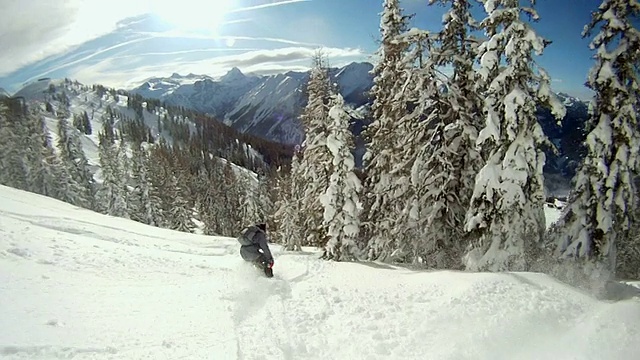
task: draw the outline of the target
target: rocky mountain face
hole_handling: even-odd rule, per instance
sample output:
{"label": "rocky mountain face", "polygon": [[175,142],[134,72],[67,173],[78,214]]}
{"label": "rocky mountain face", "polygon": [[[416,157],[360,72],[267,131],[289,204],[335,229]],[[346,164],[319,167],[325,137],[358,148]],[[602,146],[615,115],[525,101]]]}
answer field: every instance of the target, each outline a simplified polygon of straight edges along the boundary
{"label": "rocky mountain face", "polygon": [[554,144],[558,150],[558,154],[554,154],[550,151],[547,152],[547,162],[545,170],[551,172],[555,172],[570,178],[575,174],[580,162],[586,153],[586,148],[583,143],[586,137],[585,126],[589,116],[588,107],[588,102],[583,101],[560,92],[558,96],[564,103],[567,110],[566,116],[558,123],[548,110],[542,109],[538,111],[538,118],[544,132]]}

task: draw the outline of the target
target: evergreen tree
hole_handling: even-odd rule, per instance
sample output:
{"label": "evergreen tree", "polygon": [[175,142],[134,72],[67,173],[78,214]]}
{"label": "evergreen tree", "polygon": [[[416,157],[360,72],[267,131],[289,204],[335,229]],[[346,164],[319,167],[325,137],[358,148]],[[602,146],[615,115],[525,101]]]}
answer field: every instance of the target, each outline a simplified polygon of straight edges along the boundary
{"label": "evergreen tree", "polygon": [[550,92],[548,75],[534,63],[533,54],[541,55],[546,45],[545,40],[538,36],[529,24],[521,19],[522,13],[538,20],[537,12],[532,7],[521,7],[518,0],[484,0],[484,7],[488,15],[480,24],[489,37],[479,48],[480,61],[479,82],[484,98],[484,112],[487,121],[476,142],[484,146],[488,156],[486,163],[477,176],[475,187],[467,217],[466,230],[474,232],[477,239],[467,259],[467,268],[474,270],[528,270],[531,255],[538,251],[545,228],[543,173],[545,158],[541,146],[550,144],[536,119],[536,104],[551,105],[552,113],[559,118],[564,117],[565,109]]}
{"label": "evergreen tree", "polygon": [[227,221],[230,217],[226,204],[227,200],[226,187],[224,181],[224,168],[220,160],[216,158],[208,164],[208,181],[207,192],[203,196],[201,200],[201,207],[204,208],[202,214],[204,215],[205,229],[210,234],[221,235],[225,233]]}
{"label": "evergreen tree", "polygon": [[425,253],[431,245],[426,243],[424,234],[426,230],[420,223],[424,217],[423,214],[432,203],[421,204],[421,192],[425,185],[420,173],[422,157],[424,157],[424,145],[433,141],[433,128],[439,126],[442,109],[439,88],[441,84],[436,73],[435,64],[431,59],[433,47],[433,35],[426,31],[414,29],[410,32],[402,35],[395,41],[406,43],[407,52],[403,55],[399,67],[405,69],[405,88],[401,99],[408,104],[406,111],[396,120],[395,127],[398,138],[388,155],[390,160],[391,187],[394,191],[387,201],[390,205],[386,220],[392,225],[386,231],[387,242],[381,254],[388,253],[383,257],[391,261],[409,263],[425,263]]}
{"label": "evergreen tree", "polygon": [[[559,250],[564,257],[590,260],[603,267],[610,274],[614,274],[618,267],[624,275],[629,274],[629,269],[637,269],[640,264],[637,249],[637,238],[628,232],[634,220],[638,203],[638,191],[635,181],[638,175],[640,139],[637,120],[640,85],[638,79],[638,70],[640,62],[640,32],[634,27],[640,13],[640,4],[635,0],[604,0],[583,32],[583,36],[589,36],[600,26],[599,31],[590,44],[591,49],[596,51],[595,63],[588,76],[588,86],[596,93],[591,106],[590,131],[586,139],[588,153],[576,176],[574,188],[563,221],[563,232],[559,238]],[[616,248],[624,259],[623,263],[616,265]]]}
{"label": "evergreen tree", "polygon": [[[482,164],[481,156],[475,148],[481,103],[475,88],[475,77],[473,69],[476,53],[473,45],[476,41],[470,35],[475,23],[470,13],[470,3],[465,0],[431,0],[431,4],[436,2],[451,3],[451,9],[443,16],[444,28],[437,36],[439,46],[430,51],[424,65],[424,85],[417,102],[419,107],[423,107],[419,114],[426,120],[419,122],[417,134],[426,133],[426,139],[411,146],[418,149],[411,171],[411,186],[416,189],[414,201],[407,202],[408,212],[415,223],[415,229],[410,229],[413,236],[413,255],[428,266],[439,268],[459,268],[466,245],[464,229],[465,216],[474,186],[474,178]],[[449,66],[453,67],[453,74],[441,83],[432,79],[437,79],[436,67]],[[443,86],[447,88],[446,92],[439,91]]]}
{"label": "evergreen tree", "polygon": [[131,160],[132,172],[131,218],[139,222],[154,226],[160,226],[161,222],[161,204],[159,199],[157,193],[153,191],[153,185],[150,179],[150,162],[148,153],[144,148],[142,144],[138,144],[134,146]]}
{"label": "evergreen tree", "polygon": [[0,184],[24,190],[27,190],[27,171],[24,160],[26,157],[26,147],[21,145],[23,141],[22,137],[26,136],[26,131],[21,125],[25,122],[20,119],[11,115],[8,107],[4,104],[0,102],[0,140],[0,171]]}
{"label": "evergreen tree", "polygon": [[150,195],[153,201],[157,201],[158,207],[155,221],[157,226],[165,228],[168,227],[172,202],[171,195],[169,188],[169,179],[172,170],[170,164],[167,160],[168,154],[167,155],[166,143],[162,137],[161,140],[157,146],[150,148],[149,157],[149,165]]}
{"label": "evergreen tree", "polygon": [[225,164],[223,168],[223,180],[224,192],[222,195],[222,203],[225,209],[226,215],[224,219],[222,235],[231,236],[237,233],[238,229],[242,229],[246,224],[249,219],[243,217],[243,203],[242,205],[243,194],[245,190],[239,180],[239,177],[234,170],[233,166],[230,161],[225,161]]}
{"label": "evergreen tree", "polygon": [[86,203],[82,204],[81,189],[79,184],[72,175],[72,171],[75,170],[75,165],[70,155],[70,143],[68,133],[69,133],[67,119],[68,113],[64,112],[60,112],[58,115],[58,120],[57,133],[58,137],[57,146],[59,153],[60,164],[64,177],[65,183],[61,192],[61,200],[77,206],[88,207]]}
{"label": "evergreen tree", "polygon": [[115,136],[113,127],[112,118],[107,118],[103,123],[103,129],[99,134],[99,144],[98,149],[103,181],[98,191],[99,210],[106,214],[118,217],[128,218],[127,205],[126,180],[118,150],[115,143]]}
{"label": "evergreen tree", "polygon": [[366,175],[365,185],[367,197],[364,228],[369,241],[369,259],[387,260],[399,246],[391,235],[395,224],[395,214],[401,212],[403,204],[397,198],[396,188],[400,175],[392,172],[393,166],[403,160],[400,145],[406,132],[398,132],[398,122],[407,112],[407,65],[403,60],[409,45],[407,41],[399,41],[401,36],[406,32],[408,19],[402,12],[398,0],[385,0],[380,26],[382,39],[378,54],[380,60],[374,68],[374,85],[371,91],[374,100],[372,105],[373,121],[363,132],[367,141],[367,150],[363,158]]}
{"label": "evergreen tree", "polygon": [[184,185],[183,179],[175,175],[171,175],[169,179],[169,187],[172,191],[172,205],[170,213],[170,218],[168,222],[168,226],[170,229],[179,231],[193,233],[195,229],[195,225],[193,221],[192,210],[189,205],[188,196],[188,191]]}
{"label": "evergreen tree", "polygon": [[36,193],[58,199],[64,199],[63,193],[67,191],[64,185],[64,175],[61,168],[61,164],[53,148],[48,130],[44,118],[33,111],[26,119],[26,128],[27,132],[26,141],[26,148],[25,167],[27,170],[27,190]]}
{"label": "evergreen tree", "polygon": [[72,175],[80,185],[81,196],[89,209],[95,209],[95,203],[96,185],[94,177],[80,138],[80,134],[70,128],[69,136],[70,146],[70,157],[74,160],[75,168],[71,173]]}
{"label": "evergreen tree", "polygon": [[262,171],[258,171],[257,176],[257,180],[258,182],[254,192],[255,198],[256,206],[258,213],[258,218],[264,220],[262,221],[271,222],[272,221],[273,215],[272,215],[275,210],[275,206],[271,196],[271,192],[273,187],[272,181],[268,175]]}
{"label": "evergreen tree", "polygon": [[0,138],[4,139],[4,141],[0,142],[0,184],[8,185],[12,181],[7,175],[7,171],[9,163],[9,157],[10,151],[15,145],[15,137],[10,128],[7,116],[8,108],[2,103],[0,103]]}
{"label": "evergreen tree", "polygon": [[289,174],[283,174],[281,169],[279,169],[279,180],[277,184],[277,189],[278,196],[275,202],[275,211],[274,215],[275,229],[272,233],[275,240],[284,245],[285,250],[294,251],[301,251],[303,245],[308,245],[303,241],[302,234],[304,233],[302,229],[304,219],[300,209],[303,195],[302,182],[294,180],[300,170],[300,152],[296,151],[293,156],[291,164],[291,169]]}
{"label": "evergreen tree", "polygon": [[120,131],[118,147],[116,152],[117,162],[117,172],[121,178],[121,193],[123,197],[123,201],[124,211],[127,215],[125,217],[129,218],[131,213],[130,205],[131,201],[131,189],[135,187],[132,185],[131,166],[131,162],[128,156],[128,146],[124,136]]}
{"label": "evergreen tree", "polygon": [[201,178],[203,181],[203,189],[197,193],[196,208],[198,212],[200,221],[203,223],[203,233],[206,235],[219,235],[216,231],[218,222],[215,216],[216,212],[215,210],[216,204],[215,193],[216,195],[215,186],[216,186],[213,182],[209,180],[208,175],[203,174]]}
{"label": "evergreen tree", "polygon": [[59,150],[61,162],[65,172],[68,176],[68,187],[65,201],[75,205],[89,209],[93,209],[94,183],[93,178],[89,170],[87,160],[75,129],[70,128],[66,117],[66,113],[62,113],[59,117],[57,130],[58,136],[58,141],[57,146]]}
{"label": "evergreen tree", "polygon": [[88,115],[86,111],[84,111],[82,115],[81,121],[82,131],[87,135],[91,135],[92,133],[92,126]]}
{"label": "evergreen tree", "polygon": [[296,236],[305,240],[306,244],[322,248],[327,240],[327,230],[323,227],[322,212],[322,206],[318,200],[320,196],[327,187],[331,160],[331,155],[325,145],[327,136],[328,103],[330,92],[330,82],[327,69],[322,58],[322,53],[318,52],[314,60],[314,66],[311,72],[308,84],[308,103],[303,111],[302,120],[305,129],[306,139],[302,145],[303,157],[299,158],[301,163],[292,179],[298,183],[294,185],[304,189],[300,211],[304,220],[300,229],[304,232]]}
{"label": "evergreen tree", "polygon": [[254,180],[253,176],[243,172],[244,173],[236,174],[236,180],[235,185],[238,189],[239,211],[239,219],[244,223],[257,223],[265,221],[266,216],[264,206],[261,202],[263,200],[260,194],[260,182]]}
{"label": "evergreen tree", "polygon": [[362,208],[359,198],[361,190],[361,182],[354,172],[355,161],[351,150],[353,146],[353,135],[349,128],[350,116],[345,109],[345,104],[342,96],[338,94],[332,100],[329,116],[333,122],[328,127],[326,146],[333,156],[332,166],[334,170],[330,177],[328,186],[320,200],[324,207],[324,223],[328,230],[329,239],[326,245],[324,256],[327,259],[340,260],[353,260],[360,258],[360,252],[357,246],[356,241],[360,228],[360,212]]}

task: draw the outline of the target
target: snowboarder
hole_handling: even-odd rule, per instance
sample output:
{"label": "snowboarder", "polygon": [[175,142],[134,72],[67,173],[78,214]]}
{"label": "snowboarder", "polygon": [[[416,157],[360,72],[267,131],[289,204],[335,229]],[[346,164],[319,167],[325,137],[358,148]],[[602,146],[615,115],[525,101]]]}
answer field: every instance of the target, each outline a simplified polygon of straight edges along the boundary
{"label": "snowboarder", "polygon": [[248,227],[243,230],[241,235],[238,239],[241,245],[240,252],[241,257],[246,261],[251,262],[264,271],[267,277],[272,277],[273,273],[272,269],[274,262],[274,260],[268,245],[268,241],[266,233],[267,229],[266,223],[260,223]]}

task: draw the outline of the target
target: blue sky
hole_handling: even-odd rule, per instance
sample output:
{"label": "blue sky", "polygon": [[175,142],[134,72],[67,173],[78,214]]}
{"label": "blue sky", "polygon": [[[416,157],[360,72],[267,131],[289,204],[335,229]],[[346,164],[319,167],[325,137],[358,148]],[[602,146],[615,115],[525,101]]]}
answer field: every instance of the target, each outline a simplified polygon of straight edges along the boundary
{"label": "blue sky", "polygon": [[[132,88],[151,76],[168,76],[175,72],[185,75],[190,73],[220,76],[235,65],[245,72],[267,74],[308,68],[315,48],[324,47],[332,66],[341,66],[353,61],[374,61],[373,54],[377,48],[378,30],[382,0],[135,0],[68,0],[64,2],[34,0],[0,1],[0,10],[7,20],[0,23],[0,86],[14,93],[22,84],[42,77],[71,78],[87,84],[98,83],[117,88]],[[582,97],[588,96],[589,91],[583,86],[589,67],[593,65],[587,40],[581,38],[581,30],[601,0],[541,0],[535,5],[542,19],[534,25],[542,36],[553,41],[538,62],[553,76],[553,89]],[[443,6],[426,6],[427,0],[405,0],[400,2],[407,12],[416,14],[412,26],[432,30],[438,30],[444,10]],[[482,7],[476,5],[475,14],[479,20],[484,14]]]}

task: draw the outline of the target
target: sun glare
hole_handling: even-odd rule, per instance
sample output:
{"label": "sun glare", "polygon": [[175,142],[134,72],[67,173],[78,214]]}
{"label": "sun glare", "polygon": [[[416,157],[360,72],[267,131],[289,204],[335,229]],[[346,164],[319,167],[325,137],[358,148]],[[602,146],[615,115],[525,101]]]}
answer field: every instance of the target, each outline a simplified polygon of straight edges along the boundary
{"label": "sun glare", "polygon": [[207,1],[199,0],[158,0],[153,2],[153,12],[159,17],[179,30],[196,31],[205,31],[212,34],[218,34],[222,26],[226,20],[226,16],[231,9],[233,0],[211,0]]}

